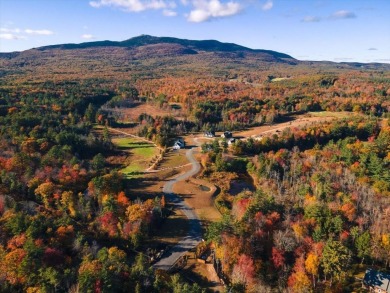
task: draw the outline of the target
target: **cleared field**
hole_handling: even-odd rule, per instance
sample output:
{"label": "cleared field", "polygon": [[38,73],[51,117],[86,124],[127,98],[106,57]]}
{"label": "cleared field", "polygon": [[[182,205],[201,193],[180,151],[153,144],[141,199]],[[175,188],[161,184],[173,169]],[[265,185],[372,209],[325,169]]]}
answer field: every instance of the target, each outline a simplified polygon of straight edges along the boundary
{"label": "cleared field", "polygon": [[153,158],[159,154],[159,149],[152,144],[144,141],[137,140],[136,138],[129,137],[113,138],[112,141],[116,147],[117,147],[128,154],[128,157],[124,163],[128,165],[121,170],[127,179],[136,178],[142,176],[142,172],[146,170],[150,165]]}
{"label": "cleared field", "polygon": [[182,181],[176,183],[173,188],[174,192],[178,194],[189,206],[193,208],[199,217],[205,224],[219,220],[221,217],[221,215],[214,205],[213,196],[216,190],[215,186],[203,180],[192,179],[188,180]]}
{"label": "cleared field", "polygon": [[122,173],[127,177],[131,176],[132,178],[137,177],[139,176],[135,173],[139,173],[144,171],[144,169],[140,165],[136,163],[133,163],[122,169],[121,170]]}
{"label": "cleared field", "polygon": [[[214,205],[213,196],[216,191],[216,187],[212,184],[206,181],[198,179],[189,178],[189,179],[182,181],[176,183],[173,187],[173,191],[184,199],[184,200],[196,213],[202,221],[206,224],[217,220],[221,218],[221,215]],[[186,138],[187,145],[195,146],[196,145],[200,145],[200,138],[195,137],[191,136]]]}
{"label": "cleared field", "polygon": [[149,143],[142,141],[138,141],[138,140],[134,138],[125,137],[123,138],[116,138],[112,140],[114,144],[121,148],[128,149],[133,153],[136,155],[144,156],[145,158],[152,157],[156,154],[156,150],[155,146]]}
{"label": "cleared field", "polygon": [[[156,170],[156,172],[146,173],[133,180],[129,187],[130,192],[142,197],[142,199],[153,198],[157,196],[161,196],[163,187],[167,181],[179,175],[189,171],[192,167],[186,156],[187,149],[171,151],[166,154]],[[212,195],[215,193],[216,187],[209,183],[202,180],[190,179],[175,183],[173,187],[173,191],[183,198],[184,201],[196,212],[198,216],[205,225],[212,221],[218,220],[221,216],[217,209],[214,206]],[[163,225],[157,235],[151,242],[160,241],[169,244],[175,244],[184,236],[183,232],[187,233],[188,225],[188,220],[177,210],[175,210],[175,215],[170,216]],[[185,137],[188,147],[198,145],[194,141],[194,137]]]}
{"label": "cleared field", "polygon": [[325,111],[321,111],[319,112],[308,112],[308,116],[309,115],[312,117],[328,117],[341,118],[345,118],[353,116],[359,116],[362,114],[351,112],[344,112],[346,111],[340,112],[333,112]]}
{"label": "cleared field", "polygon": [[303,115],[298,115],[294,117],[291,121],[287,122],[279,123],[271,125],[265,125],[234,133],[234,136],[243,138],[244,139],[251,137],[255,137],[261,135],[271,135],[276,133],[282,131],[287,128],[291,128],[295,127],[300,128],[314,125],[320,123],[328,122],[334,119],[338,119],[339,117],[329,115],[325,115],[325,113],[333,113],[331,112],[324,112],[323,116]]}
{"label": "cleared field", "polygon": [[282,77],[280,78],[274,78],[270,81],[273,82],[277,82],[282,81],[287,79],[291,79],[287,77]]}
{"label": "cleared field", "polygon": [[184,214],[179,210],[175,210],[172,215],[166,218],[162,226],[154,231],[154,236],[151,241],[151,244],[156,244],[154,245],[160,244],[173,245],[180,241],[180,239],[186,235],[188,230],[188,221]]}
{"label": "cleared field", "polygon": [[157,169],[158,170],[170,168],[175,168],[189,163],[185,155],[185,149],[182,149],[178,150],[173,150],[165,154],[163,159],[160,165]]}
{"label": "cleared field", "polygon": [[208,290],[216,292],[225,292],[225,287],[221,284],[212,264],[208,264],[197,262],[197,260],[193,258],[190,253],[186,267],[179,273],[186,278],[192,280],[199,284],[204,288],[208,288]]}
{"label": "cleared field", "polygon": [[154,117],[159,116],[171,116],[169,115],[175,116],[175,117],[180,119],[180,118],[183,114],[183,110],[181,109],[181,105],[176,103],[168,106],[165,108],[161,108],[156,105],[144,103],[143,103],[130,108],[122,109],[119,111],[123,114],[124,120],[131,121],[136,121],[141,114],[146,113]]}

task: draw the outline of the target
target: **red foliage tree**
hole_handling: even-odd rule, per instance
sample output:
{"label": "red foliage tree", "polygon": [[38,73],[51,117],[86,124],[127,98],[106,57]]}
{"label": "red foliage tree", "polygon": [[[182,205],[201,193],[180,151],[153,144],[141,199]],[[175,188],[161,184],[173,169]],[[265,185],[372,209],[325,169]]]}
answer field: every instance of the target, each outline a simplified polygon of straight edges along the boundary
{"label": "red foliage tree", "polygon": [[241,254],[236,265],[235,265],[233,269],[232,278],[234,283],[239,283],[247,285],[252,285],[254,282],[255,272],[255,268],[254,263],[252,258],[244,254]]}
{"label": "red foliage tree", "polygon": [[118,195],[118,196],[117,200],[119,205],[120,205],[124,208],[126,209],[130,204],[130,202],[126,195],[122,190]]}
{"label": "red foliage tree", "polygon": [[274,247],[272,249],[272,261],[275,267],[276,268],[278,269],[282,267],[285,263],[285,258],[283,252]]}
{"label": "red foliage tree", "polygon": [[58,266],[64,263],[64,257],[63,253],[59,250],[55,248],[51,248],[49,247],[45,249],[43,257],[43,261],[46,265],[51,266]]}
{"label": "red foliage tree", "polygon": [[117,235],[118,231],[118,226],[117,228],[118,223],[118,219],[114,214],[113,212],[105,212],[98,220],[99,222],[103,231],[107,232],[110,237],[113,237]]}

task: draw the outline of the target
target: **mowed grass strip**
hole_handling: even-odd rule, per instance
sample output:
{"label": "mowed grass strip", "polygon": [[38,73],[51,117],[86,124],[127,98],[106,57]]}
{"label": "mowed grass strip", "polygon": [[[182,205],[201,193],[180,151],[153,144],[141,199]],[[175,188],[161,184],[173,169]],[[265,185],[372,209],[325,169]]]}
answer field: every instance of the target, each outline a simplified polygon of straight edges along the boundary
{"label": "mowed grass strip", "polygon": [[134,138],[130,138],[126,137],[124,138],[116,138],[112,140],[114,144],[118,147],[122,149],[131,151],[134,155],[141,156],[145,159],[151,159],[151,158],[159,153],[158,149],[152,144],[147,142],[138,140]]}
{"label": "mowed grass strip", "polygon": [[131,164],[124,168],[120,170],[125,177],[125,178],[129,179],[133,178],[137,178],[141,176],[143,171],[144,171],[144,168],[137,163],[131,163]]}
{"label": "mowed grass strip", "polygon": [[129,153],[131,163],[120,171],[128,178],[135,178],[140,176],[142,172],[149,167],[149,163],[155,156],[159,154],[159,149],[154,145],[150,143],[133,138],[129,137],[125,137],[121,138],[115,138],[111,140],[116,146],[124,151]]}

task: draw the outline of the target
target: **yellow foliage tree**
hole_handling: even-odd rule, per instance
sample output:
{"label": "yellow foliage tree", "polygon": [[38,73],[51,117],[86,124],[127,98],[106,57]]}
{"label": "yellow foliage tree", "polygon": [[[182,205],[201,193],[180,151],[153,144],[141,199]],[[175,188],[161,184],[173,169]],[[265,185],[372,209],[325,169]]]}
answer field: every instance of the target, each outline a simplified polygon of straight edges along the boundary
{"label": "yellow foliage tree", "polygon": [[306,227],[301,224],[303,223],[296,223],[292,225],[292,228],[296,237],[296,238],[300,240],[304,238],[307,233],[307,231]]}
{"label": "yellow foliage tree", "polygon": [[390,260],[390,234],[383,234],[382,237],[381,245],[386,253],[386,268]]}
{"label": "yellow foliage tree", "polygon": [[53,182],[47,182],[40,184],[35,190],[35,194],[41,197],[43,202],[46,208],[50,206],[51,198],[55,191],[56,187]]}
{"label": "yellow foliage tree", "polygon": [[312,275],[313,285],[315,288],[315,276],[319,275],[318,274],[318,270],[320,262],[319,256],[315,254],[311,252],[310,252],[307,257],[305,261],[305,268],[308,273]]}
{"label": "yellow foliage tree", "polygon": [[311,283],[307,275],[304,271],[297,271],[299,272],[294,272],[289,279],[290,287],[291,289],[292,287],[292,291],[297,293],[306,292],[311,292]]}
{"label": "yellow foliage tree", "polygon": [[76,199],[72,191],[64,191],[61,196],[61,204],[63,205],[64,209],[66,209],[68,210],[71,217],[75,217],[77,213],[76,210]]}

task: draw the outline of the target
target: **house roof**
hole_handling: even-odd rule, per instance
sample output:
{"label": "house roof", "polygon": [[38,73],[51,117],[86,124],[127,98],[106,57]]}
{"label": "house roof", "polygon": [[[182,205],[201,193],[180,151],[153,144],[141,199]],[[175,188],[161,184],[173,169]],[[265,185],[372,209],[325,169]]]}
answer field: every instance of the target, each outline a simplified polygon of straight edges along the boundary
{"label": "house roof", "polygon": [[175,145],[182,147],[186,146],[185,145],[185,144],[184,140],[180,139],[179,139],[175,141],[174,144]]}
{"label": "house roof", "polygon": [[368,286],[379,288],[385,292],[389,292],[390,293],[390,274],[381,272],[371,269],[367,269],[363,280],[363,283]]}

